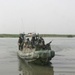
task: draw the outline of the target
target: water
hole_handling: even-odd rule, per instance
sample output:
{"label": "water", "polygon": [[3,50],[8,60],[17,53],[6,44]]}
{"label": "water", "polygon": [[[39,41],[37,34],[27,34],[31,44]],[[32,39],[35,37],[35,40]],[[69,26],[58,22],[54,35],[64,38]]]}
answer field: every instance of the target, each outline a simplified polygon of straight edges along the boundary
{"label": "water", "polygon": [[52,64],[50,65],[44,65],[46,66],[31,64],[27,63],[21,60],[17,57],[17,53],[18,49],[17,42],[18,38],[0,38],[0,75],[75,75],[75,38],[44,38],[46,42],[46,43],[52,40],[54,41],[51,43],[52,50],[54,50],[56,54],[56,56],[51,60]]}

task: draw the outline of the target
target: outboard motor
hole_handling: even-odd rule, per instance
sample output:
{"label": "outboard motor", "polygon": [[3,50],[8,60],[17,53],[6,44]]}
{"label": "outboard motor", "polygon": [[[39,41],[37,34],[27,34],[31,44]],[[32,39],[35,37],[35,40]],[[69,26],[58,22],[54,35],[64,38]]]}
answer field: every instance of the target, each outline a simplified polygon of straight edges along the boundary
{"label": "outboard motor", "polygon": [[51,51],[51,57],[53,58],[55,56],[55,52],[53,51]]}

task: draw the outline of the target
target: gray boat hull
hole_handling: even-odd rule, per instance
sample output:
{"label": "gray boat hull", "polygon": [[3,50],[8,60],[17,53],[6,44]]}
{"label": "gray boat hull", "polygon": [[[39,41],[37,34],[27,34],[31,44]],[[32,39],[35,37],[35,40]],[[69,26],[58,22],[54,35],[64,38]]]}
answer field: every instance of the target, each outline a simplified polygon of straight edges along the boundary
{"label": "gray boat hull", "polygon": [[50,62],[51,59],[55,56],[55,52],[52,50],[43,50],[35,51],[35,49],[26,49],[22,51],[19,50],[18,52],[18,56],[22,59],[28,62],[35,62],[40,61],[38,62],[46,63]]}

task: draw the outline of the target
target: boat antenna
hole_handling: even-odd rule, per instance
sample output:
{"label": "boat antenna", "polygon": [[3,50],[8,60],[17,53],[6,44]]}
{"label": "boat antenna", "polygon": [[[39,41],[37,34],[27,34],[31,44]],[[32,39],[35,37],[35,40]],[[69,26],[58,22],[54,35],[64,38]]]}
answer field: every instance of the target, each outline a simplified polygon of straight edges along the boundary
{"label": "boat antenna", "polygon": [[24,32],[24,23],[22,17],[21,19],[22,27],[21,25],[22,29],[23,34]]}

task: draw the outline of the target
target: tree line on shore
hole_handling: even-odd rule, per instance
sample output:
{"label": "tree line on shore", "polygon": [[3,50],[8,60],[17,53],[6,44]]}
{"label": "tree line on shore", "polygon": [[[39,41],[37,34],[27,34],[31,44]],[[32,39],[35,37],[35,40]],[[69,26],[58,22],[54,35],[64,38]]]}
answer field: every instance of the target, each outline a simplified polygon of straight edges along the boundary
{"label": "tree line on shore", "polygon": [[[39,34],[40,36],[45,37],[69,37],[67,38],[75,37],[75,35],[69,34]],[[15,38],[19,37],[19,34],[0,34],[1,39],[2,38],[6,37]]]}

